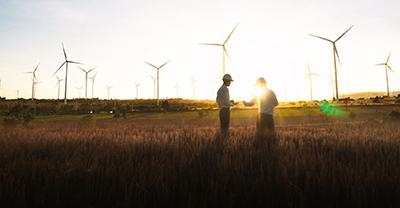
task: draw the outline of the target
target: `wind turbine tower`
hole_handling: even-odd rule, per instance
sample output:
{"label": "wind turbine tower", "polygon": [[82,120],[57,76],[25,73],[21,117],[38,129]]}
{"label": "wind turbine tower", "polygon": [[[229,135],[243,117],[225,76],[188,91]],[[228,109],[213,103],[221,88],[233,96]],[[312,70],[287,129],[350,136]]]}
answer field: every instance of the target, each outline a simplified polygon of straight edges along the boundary
{"label": "wind turbine tower", "polygon": [[97,72],[94,76],[89,78],[91,81],[92,79],[92,93],[91,91],[92,94],[91,96],[93,100],[94,96],[94,89],[95,79],[97,75]]}
{"label": "wind turbine tower", "polygon": [[136,95],[136,99],[138,99],[139,95],[139,86],[142,84],[135,82]]}
{"label": "wind turbine tower", "polygon": [[150,75],[150,77],[153,81],[153,97],[156,98],[156,83],[157,79],[154,77]]}
{"label": "wind turbine tower", "polygon": [[306,78],[309,78],[310,96],[310,101],[313,101],[313,97],[312,82],[312,77],[314,76],[318,76],[318,74],[314,73],[312,73],[308,64],[307,63],[307,67],[308,71],[306,75]]}
{"label": "wind turbine tower", "polygon": [[106,85],[107,91],[107,99],[110,100],[110,91],[112,87],[113,86],[110,86]]}
{"label": "wind turbine tower", "polygon": [[57,76],[56,75],[57,81],[57,85],[56,83],[57,87],[57,99],[59,100],[60,99],[60,95],[61,91],[60,92],[61,88],[61,82],[64,80],[62,79]]}

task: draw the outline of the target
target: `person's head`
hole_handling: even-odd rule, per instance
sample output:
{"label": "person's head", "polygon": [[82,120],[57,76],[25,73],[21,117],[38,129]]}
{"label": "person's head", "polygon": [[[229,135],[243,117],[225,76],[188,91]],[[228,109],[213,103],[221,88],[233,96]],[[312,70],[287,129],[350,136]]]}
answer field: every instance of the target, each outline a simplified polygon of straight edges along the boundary
{"label": "person's head", "polygon": [[266,78],[261,77],[257,79],[256,84],[257,86],[262,87],[266,87],[267,83],[265,79]]}
{"label": "person's head", "polygon": [[233,80],[230,74],[226,74],[222,77],[224,78],[222,79],[224,83],[224,85],[229,86],[230,86],[230,85]]}

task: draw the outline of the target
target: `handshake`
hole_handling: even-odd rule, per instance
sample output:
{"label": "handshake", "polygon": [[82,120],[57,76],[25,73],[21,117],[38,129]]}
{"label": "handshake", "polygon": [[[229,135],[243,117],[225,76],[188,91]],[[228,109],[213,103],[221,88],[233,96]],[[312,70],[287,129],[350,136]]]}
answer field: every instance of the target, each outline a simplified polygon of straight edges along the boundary
{"label": "handshake", "polygon": [[248,105],[248,102],[244,101],[235,102],[234,100],[230,100],[230,104],[231,106],[235,106],[241,103],[244,105]]}

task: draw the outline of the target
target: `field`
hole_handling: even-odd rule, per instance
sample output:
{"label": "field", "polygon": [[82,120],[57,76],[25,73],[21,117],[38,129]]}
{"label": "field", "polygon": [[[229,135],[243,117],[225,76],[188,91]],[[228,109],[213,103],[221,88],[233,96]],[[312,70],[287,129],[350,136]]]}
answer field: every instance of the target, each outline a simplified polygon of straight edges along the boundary
{"label": "field", "polygon": [[399,106],[338,107],[335,113],[321,113],[320,108],[279,108],[275,115],[277,126],[276,135],[255,136],[255,123],[256,111],[252,109],[233,110],[230,136],[226,139],[219,137],[218,130],[217,112],[212,110],[206,111],[130,114],[126,119],[115,119],[108,115],[82,116],[40,116],[27,126],[1,127],[0,150],[0,203],[6,207],[210,207],[218,206],[231,207],[400,207],[400,122],[388,115],[394,110],[398,110]]}

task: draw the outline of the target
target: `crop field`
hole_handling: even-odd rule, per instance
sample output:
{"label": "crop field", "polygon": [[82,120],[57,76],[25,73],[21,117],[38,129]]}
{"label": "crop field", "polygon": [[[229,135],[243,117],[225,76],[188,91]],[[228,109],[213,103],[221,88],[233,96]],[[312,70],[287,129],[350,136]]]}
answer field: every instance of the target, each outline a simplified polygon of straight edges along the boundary
{"label": "crop field", "polygon": [[116,119],[109,115],[79,116],[39,116],[27,126],[0,126],[0,203],[7,207],[221,207],[400,207],[400,123],[390,112],[399,110],[397,106],[358,107],[338,107],[334,113],[322,112],[320,108],[278,108],[275,114],[276,134],[256,136],[255,131],[256,110],[252,109],[238,109],[232,111],[232,126],[228,138],[219,137],[217,111],[204,111],[161,113],[143,113],[131,114],[124,118]]}

